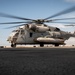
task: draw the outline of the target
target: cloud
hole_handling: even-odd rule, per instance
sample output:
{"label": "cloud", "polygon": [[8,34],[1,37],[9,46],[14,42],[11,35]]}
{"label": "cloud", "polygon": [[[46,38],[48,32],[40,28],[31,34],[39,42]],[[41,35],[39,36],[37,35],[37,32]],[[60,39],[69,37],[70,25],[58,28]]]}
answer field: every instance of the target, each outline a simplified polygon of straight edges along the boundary
{"label": "cloud", "polygon": [[75,0],[64,0],[67,2],[75,2]]}

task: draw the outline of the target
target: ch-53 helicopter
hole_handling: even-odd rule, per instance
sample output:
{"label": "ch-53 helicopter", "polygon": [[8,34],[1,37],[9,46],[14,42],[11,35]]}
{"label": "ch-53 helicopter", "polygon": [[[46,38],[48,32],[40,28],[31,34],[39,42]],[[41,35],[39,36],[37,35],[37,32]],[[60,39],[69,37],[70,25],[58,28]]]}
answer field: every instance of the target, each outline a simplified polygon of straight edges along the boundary
{"label": "ch-53 helicopter", "polygon": [[[71,33],[64,31],[61,30],[57,27],[48,26],[48,25],[44,23],[60,23],[62,22],[57,22],[55,21],[62,20],[75,19],[75,18],[69,18],[55,19],[51,19],[51,18],[65,14],[72,12],[74,12],[75,10],[75,6],[73,7],[72,7],[63,11],[60,12],[44,19],[37,19],[37,20],[25,18],[15,16],[6,14],[4,13],[0,13],[1,18],[2,17],[13,18],[17,19],[24,20],[24,22],[13,22],[1,23],[0,24],[20,24],[21,23],[21,25],[17,25],[9,27],[6,28],[8,28],[19,27],[17,29],[13,30],[11,34],[9,36],[7,40],[8,41],[11,43],[11,47],[16,47],[17,44],[39,44],[42,48],[44,45],[45,44],[52,44],[56,46],[62,45],[66,43],[64,43],[65,41],[65,40],[69,39],[71,37],[75,37],[75,33]],[[70,23],[72,22],[67,22]],[[63,23],[65,23],[64,21]]]}

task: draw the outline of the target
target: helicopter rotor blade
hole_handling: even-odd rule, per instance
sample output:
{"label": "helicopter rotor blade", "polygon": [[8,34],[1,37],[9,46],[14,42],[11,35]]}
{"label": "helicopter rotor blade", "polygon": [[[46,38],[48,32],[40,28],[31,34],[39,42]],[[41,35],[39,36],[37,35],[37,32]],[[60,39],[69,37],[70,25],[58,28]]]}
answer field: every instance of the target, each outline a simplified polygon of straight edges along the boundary
{"label": "helicopter rotor blade", "polygon": [[58,16],[65,14],[70,13],[74,11],[75,11],[75,6],[74,6],[70,8],[60,12],[51,16],[44,19],[45,20]]}
{"label": "helicopter rotor blade", "polygon": [[63,25],[66,26],[75,26],[75,25]]}
{"label": "helicopter rotor blade", "polygon": [[62,23],[71,24],[75,24],[75,22],[49,22],[52,23]]}
{"label": "helicopter rotor blade", "polygon": [[5,23],[0,23],[0,24],[4,25],[2,24],[15,24],[26,23],[33,23],[31,22],[7,22]]}
{"label": "helicopter rotor blade", "polygon": [[3,29],[8,29],[17,27],[26,25],[27,24],[23,24],[21,25],[12,26],[8,27],[7,27]]}
{"label": "helicopter rotor blade", "polygon": [[57,19],[47,20],[47,22],[51,22],[60,20],[64,20],[75,19],[75,18],[63,18],[61,19]]}
{"label": "helicopter rotor blade", "polygon": [[23,20],[34,20],[32,19],[24,18],[16,16],[10,15],[4,13],[0,13],[0,16],[3,17],[11,18]]}

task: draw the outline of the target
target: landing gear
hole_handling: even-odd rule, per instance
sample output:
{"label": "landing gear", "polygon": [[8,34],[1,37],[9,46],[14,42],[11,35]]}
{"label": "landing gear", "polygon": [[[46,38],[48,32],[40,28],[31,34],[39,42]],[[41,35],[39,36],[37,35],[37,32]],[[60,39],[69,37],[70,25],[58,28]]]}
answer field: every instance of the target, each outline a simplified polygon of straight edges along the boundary
{"label": "landing gear", "polygon": [[59,46],[59,44],[55,44],[55,47]]}
{"label": "landing gear", "polygon": [[44,44],[40,44],[40,47],[44,47]]}
{"label": "landing gear", "polygon": [[11,47],[16,47],[16,44],[11,44]]}

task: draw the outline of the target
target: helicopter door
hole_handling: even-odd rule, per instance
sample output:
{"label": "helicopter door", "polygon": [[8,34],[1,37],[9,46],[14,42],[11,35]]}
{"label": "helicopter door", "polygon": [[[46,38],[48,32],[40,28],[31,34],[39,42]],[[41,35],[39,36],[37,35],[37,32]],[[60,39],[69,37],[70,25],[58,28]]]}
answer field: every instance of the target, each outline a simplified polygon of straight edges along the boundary
{"label": "helicopter door", "polygon": [[21,35],[24,35],[24,30],[21,30]]}
{"label": "helicopter door", "polygon": [[24,38],[24,34],[25,34],[23,29],[20,30],[20,35],[23,40]]}

